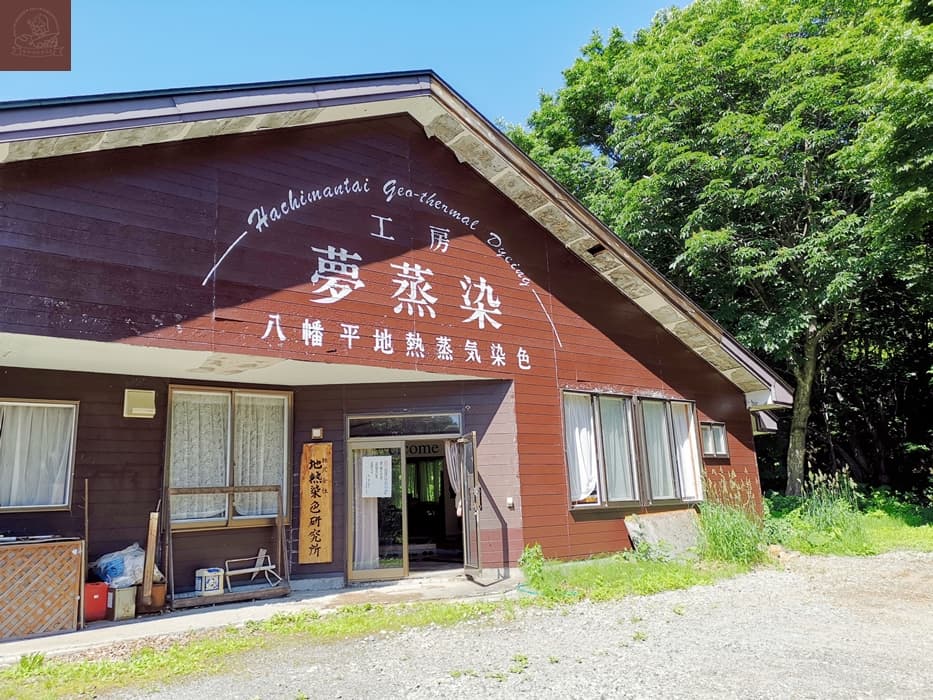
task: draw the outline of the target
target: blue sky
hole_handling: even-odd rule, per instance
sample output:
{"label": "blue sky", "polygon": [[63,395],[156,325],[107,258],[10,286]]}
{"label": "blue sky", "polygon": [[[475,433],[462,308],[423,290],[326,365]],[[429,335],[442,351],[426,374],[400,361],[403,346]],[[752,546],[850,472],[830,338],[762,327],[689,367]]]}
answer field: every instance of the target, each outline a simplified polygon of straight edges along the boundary
{"label": "blue sky", "polygon": [[489,119],[523,123],[537,105],[540,91],[554,92],[562,83],[562,70],[570,66],[595,29],[605,36],[610,27],[618,26],[628,35],[649,24],[657,9],[685,4],[685,0],[466,0],[428,3],[411,0],[360,2],[332,0],[73,0],[72,72],[68,73],[0,73],[0,100],[29,99],[87,94],[344,75],[431,68]]}

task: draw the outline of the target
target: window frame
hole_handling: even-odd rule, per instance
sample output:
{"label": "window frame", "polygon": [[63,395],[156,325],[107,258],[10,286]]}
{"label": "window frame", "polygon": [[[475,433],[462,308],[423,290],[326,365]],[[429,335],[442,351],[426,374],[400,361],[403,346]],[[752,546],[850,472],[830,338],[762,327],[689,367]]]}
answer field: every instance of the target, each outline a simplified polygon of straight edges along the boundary
{"label": "window frame", "polygon": [[[566,410],[565,397],[569,395],[586,397],[589,403],[590,417],[592,421],[597,473],[594,501],[570,499],[570,508],[578,509],[618,508],[640,504],[640,479],[638,467],[639,461],[637,451],[633,398],[627,395],[598,393],[567,390],[561,392],[561,403],[565,461],[567,468],[569,488],[569,476],[570,460],[568,452],[570,445],[566,438]],[[606,449],[603,428],[601,398],[623,401],[623,409],[627,424],[628,450],[630,475],[633,486],[634,497],[630,499],[613,499],[609,497],[609,473],[605,457]]]}
{"label": "window frame", "polygon": [[[345,418],[345,439],[356,441],[382,441],[408,438],[420,440],[444,440],[462,436],[464,432],[463,426],[464,424],[462,412],[455,410],[441,410],[434,412],[418,412],[412,413],[398,412],[348,414]],[[351,422],[361,420],[382,420],[428,418],[435,418],[441,416],[456,417],[457,429],[449,432],[433,433],[413,433],[393,432],[362,436],[352,436],[353,427]]]}
{"label": "window frame", "polygon": [[[168,391],[165,448],[164,488],[167,495],[171,485],[172,466],[171,455],[173,399],[176,394],[219,394],[228,396],[227,425],[227,435],[225,451],[226,467],[226,482],[223,488],[236,486],[235,441],[237,396],[273,396],[284,398],[283,455],[281,498],[281,520],[283,525],[289,525],[291,520],[291,496],[293,473],[293,391],[227,387],[210,387],[190,385],[170,385]],[[175,519],[171,517],[171,499],[168,497],[168,517],[172,530],[211,530],[274,525],[277,515],[236,515],[234,505],[235,494],[229,492],[226,496],[225,515],[219,517]]]}
{"label": "window frame", "polygon": [[[578,511],[692,504],[703,501],[702,478],[703,472],[702,445],[695,402],[688,399],[656,397],[565,389],[561,391],[562,434],[568,490],[568,503],[571,510]],[[569,455],[570,446],[566,431],[566,412],[564,397],[569,394],[589,397],[596,453],[597,467],[596,500],[591,503],[573,500],[569,491],[571,461]],[[605,447],[599,401],[603,398],[624,400],[626,408],[634,499],[624,500],[608,498],[608,469],[605,459]],[[674,497],[653,497],[643,406],[646,402],[657,402],[663,406]],[[687,406],[693,434],[692,456],[697,473],[696,498],[685,496],[684,472],[686,468],[677,452],[672,408],[674,404]]]}
{"label": "window frame", "polygon": [[73,486],[76,462],[76,450],[78,426],[79,401],[0,397],[0,405],[7,405],[31,407],[54,407],[71,408],[73,412],[72,419],[72,428],[67,453],[69,457],[66,477],[64,498],[62,504],[16,505],[4,506],[0,504],[0,513],[35,512],[70,511],[72,506]]}
{"label": "window frame", "polygon": [[[730,455],[728,443],[728,432],[724,422],[716,421],[703,421],[699,423],[700,429],[700,445],[703,456],[718,459],[729,458]],[[722,433],[722,439],[723,451],[707,452],[706,450],[704,436],[705,431],[710,430],[715,428],[721,429]],[[714,440],[714,448],[715,446],[715,438]]]}

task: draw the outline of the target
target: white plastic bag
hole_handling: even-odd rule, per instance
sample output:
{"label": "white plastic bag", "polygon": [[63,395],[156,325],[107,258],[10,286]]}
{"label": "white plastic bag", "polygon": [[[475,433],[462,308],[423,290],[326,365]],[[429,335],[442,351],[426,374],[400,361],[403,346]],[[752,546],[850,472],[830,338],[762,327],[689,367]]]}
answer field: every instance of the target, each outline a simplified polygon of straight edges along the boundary
{"label": "white plastic bag", "polygon": [[94,571],[100,578],[114,588],[123,588],[142,583],[145,559],[145,552],[137,542],[119,551],[103,555],[94,565]]}

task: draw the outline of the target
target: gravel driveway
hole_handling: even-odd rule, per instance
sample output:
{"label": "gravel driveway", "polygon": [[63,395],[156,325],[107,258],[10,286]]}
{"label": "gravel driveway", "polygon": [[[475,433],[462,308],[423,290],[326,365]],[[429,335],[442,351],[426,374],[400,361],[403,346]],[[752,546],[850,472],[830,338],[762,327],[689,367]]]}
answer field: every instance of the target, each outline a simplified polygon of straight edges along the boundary
{"label": "gravel driveway", "polygon": [[465,623],[453,628],[427,628],[334,644],[283,647],[252,654],[235,674],[195,679],[142,693],[135,697],[208,698],[429,698],[478,697],[611,698],[704,697],[727,698],[933,698],[933,553],[898,552],[870,558],[812,557],[788,556],[778,568],[762,570],[711,586],[604,603],[583,603],[555,609],[527,609],[510,621]]}

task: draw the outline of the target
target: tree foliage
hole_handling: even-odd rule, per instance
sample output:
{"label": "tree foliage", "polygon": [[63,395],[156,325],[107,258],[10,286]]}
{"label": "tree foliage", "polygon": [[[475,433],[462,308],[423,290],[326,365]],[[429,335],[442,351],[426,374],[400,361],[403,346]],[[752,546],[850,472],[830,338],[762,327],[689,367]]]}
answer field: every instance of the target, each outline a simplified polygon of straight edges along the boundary
{"label": "tree foliage", "polygon": [[[743,342],[761,352],[793,377],[797,388],[788,434],[788,492],[796,492],[806,460],[806,434],[814,408],[823,441],[837,441],[826,456],[835,461],[851,445],[839,417],[861,411],[879,433],[903,454],[909,439],[892,436],[887,402],[860,397],[859,388],[876,384],[894,367],[902,394],[930,388],[930,375],[903,354],[907,346],[930,363],[930,171],[933,130],[931,4],[920,0],[697,0],[691,6],[659,13],[650,27],[628,40],[616,29],[605,40],[596,34],[564,75],[566,83],[555,95],[544,95],[527,128],[511,127],[508,135],[605,222],[698,301]],[[887,299],[899,299],[908,310],[910,343],[894,346]]]}

